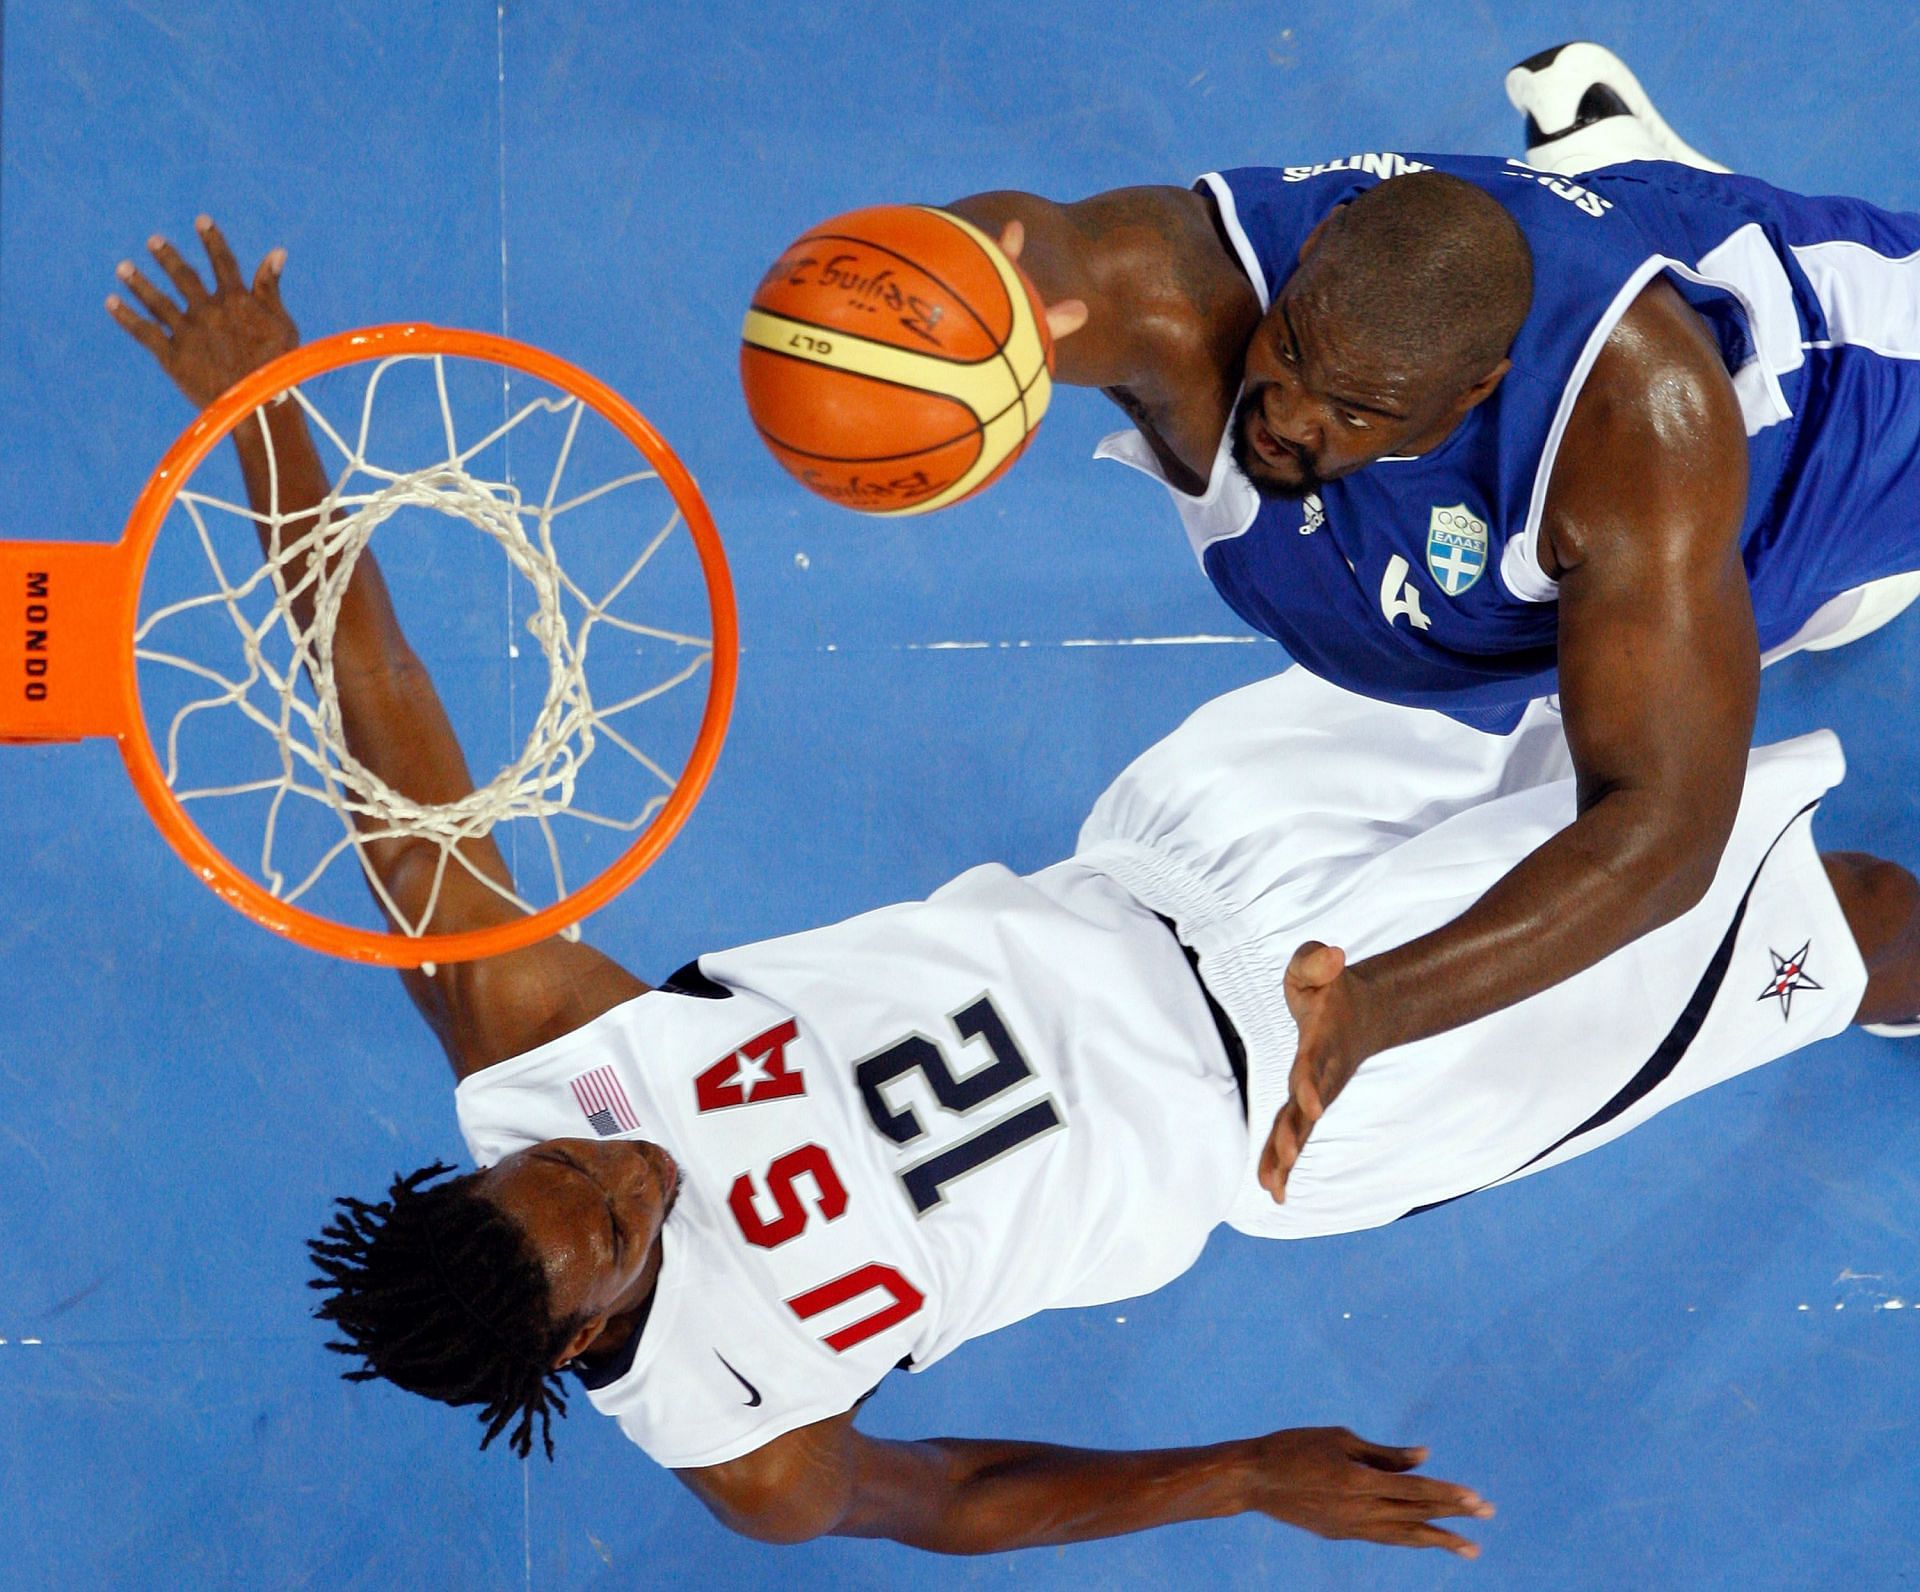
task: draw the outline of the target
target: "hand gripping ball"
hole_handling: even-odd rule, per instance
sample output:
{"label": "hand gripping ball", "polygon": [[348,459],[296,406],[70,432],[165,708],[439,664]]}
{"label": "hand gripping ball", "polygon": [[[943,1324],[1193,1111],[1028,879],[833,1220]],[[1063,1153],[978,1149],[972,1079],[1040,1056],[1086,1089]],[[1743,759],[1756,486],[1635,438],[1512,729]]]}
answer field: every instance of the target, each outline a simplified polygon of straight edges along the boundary
{"label": "hand gripping ball", "polygon": [[748,408],[761,436],[778,461],[808,488],[843,506],[870,514],[909,515],[946,507],[989,486],[1018,458],[1046,409],[1051,392],[1052,346],[1039,296],[1016,266],[986,234],[957,216],[925,206],[871,207],[836,217],[809,231],[784,251],[759,284],[742,328],[741,375]]}

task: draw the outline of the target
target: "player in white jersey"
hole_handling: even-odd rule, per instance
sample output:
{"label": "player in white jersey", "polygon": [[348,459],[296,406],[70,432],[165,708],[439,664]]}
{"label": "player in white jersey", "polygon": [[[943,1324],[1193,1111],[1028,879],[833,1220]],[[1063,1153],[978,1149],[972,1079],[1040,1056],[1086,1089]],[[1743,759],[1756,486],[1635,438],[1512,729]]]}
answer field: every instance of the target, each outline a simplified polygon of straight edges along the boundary
{"label": "player in white jersey", "polygon": [[[1755,753],[1732,843],[1699,907],[1569,983],[1470,1027],[1377,1058],[1328,1111],[1279,1207],[1257,1185],[1256,1162],[1293,1056],[1284,969],[1302,939],[1323,934],[1365,951],[1455,914],[1577,810],[1563,737],[1544,709],[1504,740],[1428,712],[1369,702],[1296,671],[1213,702],[1124,773],[1096,806],[1073,859],[1027,877],[978,867],[929,898],[780,940],[705,956],[655,991],[592,948],[559,940],[406,982],[459,1074],[459,1120],[481,1171],[443,1182],[436,1166],[396,1180],[383,1201],[347,1200],[314,1249],[329,1320],[359,1369],[447,1403],[480,1405],[487,1432],[526,1452],[563,1400],[556,1373],[571,1366],[600,1408],[735,1528],[774,1541],[840,1532],[968,1553],[1100,1536],[1255,1509],[1330,1535],[1475,1551],[1434,1519],[1491,1512],[1466,1488],[1408,1473],[1425,1456],[1330,1430],[1277,1433],[1195,1449],[1111,1454],[991,1440],[876,1441],[853,1424],[860,1402],[891,1368],[923,1369],[971,1338],[1046,1308],[1102,1302],[1161,1287],[1190,1265],[1216,1224],[1293,1237],[1372,1226],[1582,1152],[1682,1096],[1866,1017],[1920,1008],[1920,884],[1895,865],[1813,851],[1810,811],[1842,771],[1837,742],[1822,734]],[[446,801],[471,783],[431,683],[407,649],[371,559],[360,561],[334,640],[352,752],[415,800]],[[250,292],[209,222],[212,296],[164,244],[155,253],[188,300],[183,312],[134,272],[127,283],[157,319],[115,311],[191,396],[203,402],[292,340],[271,255]],[[272,411],[282,503],[325,484],[297,407]],[[471,928],[512,910],[455,869],[441,883],[434,930]],[[369,859],[400,912],[420,911],[431,883],[403,845],[384,844]],[[497,848],[470,844],[474,867],[504,877]],[[250,493],[265,494],[263,461],[241,451]]]}

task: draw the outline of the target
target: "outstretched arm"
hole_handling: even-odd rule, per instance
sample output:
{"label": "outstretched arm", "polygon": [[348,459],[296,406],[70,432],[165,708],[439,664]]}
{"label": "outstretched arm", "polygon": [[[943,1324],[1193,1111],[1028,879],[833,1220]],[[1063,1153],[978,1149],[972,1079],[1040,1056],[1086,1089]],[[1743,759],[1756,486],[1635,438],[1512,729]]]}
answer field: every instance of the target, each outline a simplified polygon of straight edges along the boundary
{"label": "outstretched arm", "polygon": [[1441,1516],[1487,1518],[1494,1509],[1465,1487],[1407,1473],[1427,1458],[1424,1449],[1382,1447],[1339,1428],[1301,1429],[1190,1449],[1110,1452],[1010,1441],[947,1439],[906,1442],[873,1439],[855,1429],[852,1412],[787,1434],[737,1461],[676,1473],[729,1527],[762,1540],[788,1543],[825,1535],[886,1538],[939,1553],[976,1554],[1113,1537],[1174,1522],[1257,1512],[1327,1537],[1446,1549],[1471,1559],[1477,1545],[1430,1522]]}
{"label": "outstretched arm", "polygon": [[1279,1115],[1260,1175],[1276,1198],[1312,1125],[1366,1056],[1470,1022],[1562,982],[1694,906],[1710,886],[1739,808],[1758,691],[1759,647],[1739,542],[1747,472],[1743,423],[1718,353],[1698,319],[1672,289],[1660,283],[1642,295],[1607,344],[1574,410],[1549,491],[1545,531],[1560,592],[1560,684],[1565,725],[1578,776],[1579,816],[1447,927],[1347,968],[1339,951],[1310,944],[1296,954],[1286,985],[1302,1033],[1289,1102]]}
{"label": "outstretched arm", "polygon": [[[360,559],[344,593],[333,641],[333,659],[347,746],[386,785],[423,804],[451,803],[475,788],[461,748],[426,669],[408,644],[371,551]],[[243,377],[298,344],[298,332],[279,297],[285,250],[271,251],[246,283],[220,230],[204,215],[196,224],[212,268],[212,291],[166,239],[151,238],[148,247],[183,302],[177,304],[128,261],[118,267],[119,279],[147,313],[143,316],[117,295],[107,298],[108,313],[147,350],[194,404],[203,408]],[[404,971],[402,980],[461,1076],[555,1038],[646,989],[645,985],[592,948],[553,938],[518,952],[439,969],[433,976]],[[366,860],[401,913],[414,923],[434,903],[427,931],[444,934],[501,923],[522,913],[482,878],[510,888],[508,866],[490,836],[463,841],[443,867],[440,845],[424,838],[386,837],[364,842]],[[266,514],[289,516],[279,534],[284,547],[306,535],[331,485],[297,402],[269,404],[232,434],[265,554],[274,554]],[[286,584],[296,590],[308,572],[304,559],[287,560]],[[311,621],[311,600],[303,594],[291,604],[303,630]]]}

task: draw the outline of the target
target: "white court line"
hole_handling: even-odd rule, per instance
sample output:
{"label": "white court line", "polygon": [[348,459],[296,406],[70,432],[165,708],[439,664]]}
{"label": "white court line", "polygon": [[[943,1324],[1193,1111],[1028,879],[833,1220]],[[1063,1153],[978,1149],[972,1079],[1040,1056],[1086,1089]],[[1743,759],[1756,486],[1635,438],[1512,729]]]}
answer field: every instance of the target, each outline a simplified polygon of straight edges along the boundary
{"label": "white court line", "polygon": [[1263,642],[1273,645],[1271,638],[1251,635],[1199,635],[1101,639],[1097,638],[1066,639],[1056,644],[1062,647],[1194,646],[1257,644]]}
{"label": "white court line", "polygon": [[[1056,640],[946,640],[923,642],[842,645],[835,643],[820,644],[810,650],[821,653],[1002,650],[1179,646],[1275,645],[1270,638],[1256,635],[1227,635],[1198,634],[1183,636],[1154,636],[1123,638],[1067,638]],[[744,646],[740,650],[743,655],[753,649]],[[784,652],[795,649],[766,649]]]}

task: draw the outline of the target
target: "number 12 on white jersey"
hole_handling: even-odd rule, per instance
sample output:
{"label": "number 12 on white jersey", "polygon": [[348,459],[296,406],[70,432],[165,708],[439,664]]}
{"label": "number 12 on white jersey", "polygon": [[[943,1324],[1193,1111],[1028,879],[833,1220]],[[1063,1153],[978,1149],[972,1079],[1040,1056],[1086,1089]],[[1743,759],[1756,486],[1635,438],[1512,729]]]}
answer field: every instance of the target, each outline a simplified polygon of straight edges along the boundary
{"label": "number 12 on white jersey", "polygon": [[[940,1042],[916,1031],[855,1063],[855,1079],[868,1116],[882,1137],[902,1148],[933,1136],[907,1101],[909,1075],[919,1073],[942,1114],[962,1119],[962,1126],[990,1117],[956,1140],[922,1154],[897,1175],[918,1217],[944,1204],[947,1185],[1065,1124],[1050,1094],[1006,1110],[995,1108],[1002,1097],[1036,1076],[990,996],[983,994],[949,1017],[959,1050],[978,1040],[989,1054],[970,1071],[955,1074]],[[825,1147],[809,1142],[777,1156],[762,1172],[763,1186],[747,1173],[735,1179],[726,1202],[744,1240],[760,1249],[775,1250],[801,1237],[817,1217],[831,1223],[846,1213],[851,1198]],[[786,1048],[798,1035],[791,1020],[754,1039],[707,1070],[696,1082],[697,1107],[702,1113],[806,1094],[804,1077],[786,1061]],[[894,1267],[875,1261],[786,1300],[787,1306],[804,1321],[877,1292],[887,1297],[878,1310],[823,1337],[827,1345],[839,1354],[915,1314],[924,1302],[924,1294]],[[756,1081],[744,1082],[742,1060],[752,1063]],[[811,1185],[811,1202],[802,1196],[801,1184]]]}
{"label": "number 12 on white jersey", "polygon": [[[963,1119],[986,1115],[998,1099],[1033,1076],[1033,1071],[990,997],[984,994],[949,1017],[961,1048],[978,1039],[990,1057],[971,1071],[955,1076],[938,1041],[916,1032],[857,1063],[854,1074],[866,1109],[876,1129],[894,1143],[906,1147],[930,1136],[913,1107],[890,1100],[888,1089],[916,1070],[924,1079],[942,1111]],[[945,1185],[1062,1126],[1062,1119],[1050,1095],[994,1117],[958,1141],[924,1155],[898,1175],[916,1214],[922,1216],[945,1201]]]}

